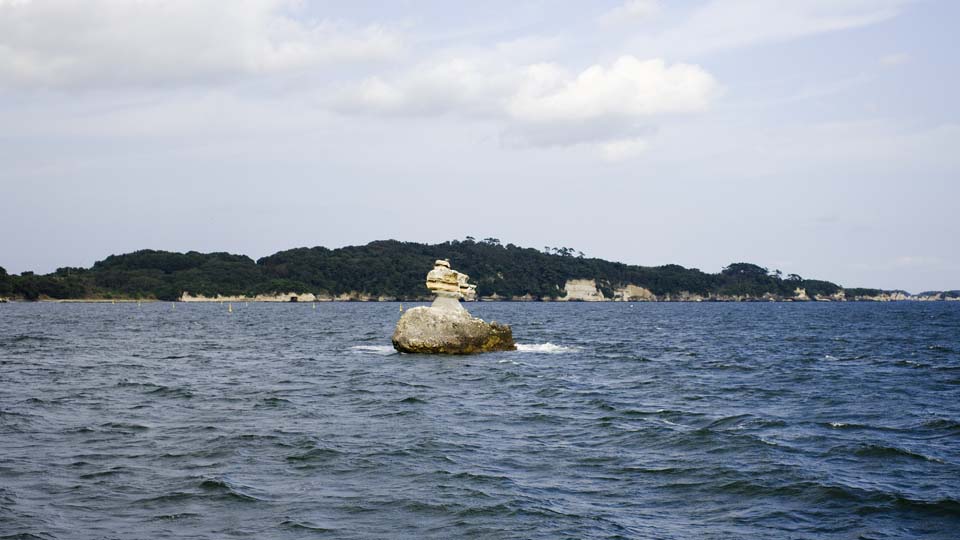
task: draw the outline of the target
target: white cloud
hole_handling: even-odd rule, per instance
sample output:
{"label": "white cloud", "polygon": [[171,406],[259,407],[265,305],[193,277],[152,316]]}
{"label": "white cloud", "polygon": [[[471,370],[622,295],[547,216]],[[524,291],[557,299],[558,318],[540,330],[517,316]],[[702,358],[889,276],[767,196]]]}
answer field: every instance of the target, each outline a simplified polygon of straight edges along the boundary
{"label": "white cloud", "polygon": [[655,16],[660,12],[661,8],[659,0],[627,0],[618,6],[602,14],[598,19],[602,24],[614,25],[634,22],[646,20]]}
{"label": "white cloud", "polygon": [[528,67],[521,85],[508,103],[508,110],[514,118],[534,122],[575,122],[608,117],[640,117],[666,113],[690,112],[704,109],[716,92],[717,85],[712,76],[698,66],[686,64],[667,65],[663,60],[657,59],[642,61],[628,54],[619,58],[610,66],[592,65],[574,77],[557,64],[539,64]]}
{"label": "white cloud", "polygon": [[303,21],[294,15],[298,4],[290,0],[236,0],[227,5],[216,0],[91,0],[82,2],[18,0],[0,3],[0,85],[89,86],[185,83],[306,68],[332,62],[386,59],[401,53],[405,44],[399,35],[381,26],[357,27],[333,21]]}
{"label": "white cloud", "polygon": [[430,115],[449,114],[493,120],[501,127],[503,143],[511,146],[557,146],[579,144],[599,144],[604,158],[619,159],[636,154],[646,146],[644,138],[651,135],[654,118],[667,114],[696,112],[706,108],[718,92],[718,85],[710,74],[698,66],[686,64],[667,65],[663,60],[641,60],[626,54],[609,65],[595,64],[577,73],[555,63],[539,63],[523,66],[496,63],[486,59],[451,58],[423,64],[390,80],[369,78],[354,86],[341,88],[329,104],[341,112],[402,115]]}

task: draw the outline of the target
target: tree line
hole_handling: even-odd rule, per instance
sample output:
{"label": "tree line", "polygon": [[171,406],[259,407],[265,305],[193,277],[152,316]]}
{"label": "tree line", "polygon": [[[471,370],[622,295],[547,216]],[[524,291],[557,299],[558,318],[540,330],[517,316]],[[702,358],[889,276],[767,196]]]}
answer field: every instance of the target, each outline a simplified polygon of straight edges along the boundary
{"label": "tree line", "polygon": [[479,241],[471,237],[437,244],[426,244],[388,240],[334,249],[322,247],[288,249],[255,261],[248,256],[225,253],[172,252],[149,250],[110,256],[87,268],[65,267],[43,276],[28,272],[12,276],[0,267],[0,296],[34,300],[42,298],[61,299],[114,298],[176,300],[184,293],[207,296],[268,294],[289,292],[328,295],[359,293],[405,300],[427,299],[430,295],[424,285],[425,275],[437,258],[450,259],[455,269],[470,275],[480,296],[516,297],[527,296],[537,299],[555,299],[565,295],[564,286],[568,279],[595,279],[601,292],[609,298],[619,286],[634,284],[648,289],[658,296],[687,293],[705,296],[792,297],[796,288],[804,288],[808,295],[833,295],[842,287],[828,281],[806,279],[794,274],[786,276],[751,263],[734,263],[714,274],[673,264],[653,267],[630,265],[589,257],[570,247],[523,248],[491,237]]}

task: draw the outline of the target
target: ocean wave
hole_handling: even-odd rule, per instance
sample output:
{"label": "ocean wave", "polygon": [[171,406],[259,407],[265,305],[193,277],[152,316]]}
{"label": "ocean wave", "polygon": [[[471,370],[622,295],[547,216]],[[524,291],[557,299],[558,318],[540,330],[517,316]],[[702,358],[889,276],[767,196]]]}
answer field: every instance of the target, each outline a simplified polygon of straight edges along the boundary
{"label": "ocean wave", "polygon": [[332,448],[317,447],[305,452],[288,456],[284,459],[291,462],[305,462],[326,461],[333,459],[342,455],[342,452]]}
{"label": "ocean wave", "polygon": [[110,422],[101,424],[99,427],[104,428],[108,431],[117,431],[121,432],[138,431],[142,431],[150,429],[150,427],[145,425],[125,422]]}
{"label": "ocean wave", "polygon": [[936,419],[930,420],[923,422],[922,427],[930,429],[953,431],[960,431],[960,422],[946,418],[938,418]]}
{"label": "ocean wave", "polygon": [[901,366],[905,367],[918,368],[930,367],[930,364],[922,362],[915,361],[911,360],[904,359],[900,360],[894,361],[894,365]]}
{"label": "ocean wave", "polygon": [[150,521],[169,521],[185,519],[193,518],[202,517],[201,514],[189,512],[180,512],[182,513],[168,514],[158,515],[151,518],[150,517]]}
{"label": "ocean wave", "polygon": [[397,354],[397,352],[392,345],[359,345],[350,347],[350,350],[359,353],[370,353],[385,356]]}
{"label": "ocean wave", "polygon": [[236,483],[220,477],[206,478],[199,483],[199,487],[204,491],[215,492],[226,498],[242,502],[254,502],[266,500],[251,493],[255,488]]}
{"label": "ocean wave", "polygon": [[582,349],[578,348],[580,347],[559,345],[548,342],[544,343],[532,344],[517,344],[517,351],[522,352],[542,353],[551,354],[558,354],[578,352]]}
{"label": "ocean wave", "polygon": [[46,336],[25,334],[18,335],[14,336],[2,341],[13,343],[28,341],[53,341],[57,339],[55,338]]}
{"label": "ocean wave", "polygon": [[257,404],[257,407],[280,407],[289,405],[292,403],[289,399],[273,396],[264,398]]}
{"label": "ocean wave", "polygon": [[312,531],[318,533],[331,533],[336,531],[336,529],[332,529],[320,526],[308,521],[286,520],[280,523],[280,525],[287,528]]}
{"label": "ocean wave", "polygon": [[192,399],[194,396],[190,390],[182,387],[171,387],[163,385],[157,385],[156,388],[146,393],[149,394],[168,397],[176,399]]}
{"label": "ocean wave", "polygon": [[89,473],[79,475],[80,479],[88,480],[119,475],[127,471],[126,467],[118,466],[105,470],[97,471]]}
{"label": "ocean wave", "polygon": [[833,448],[828,452],[831,454],[845,454],[865,458],[905,458],[922,460],[940,463],[944,463],[941,459],[923,454],[900,447],[877,444],[861,443],[863,444],[838,446]]}
{"label": "ocean wave", "polygon": [[4,536],[0,537],[0,540],[46,540],[58,538],[52,534],[42,531],[38,534],[35,534],[28,532],[21,533],[9,536]]}

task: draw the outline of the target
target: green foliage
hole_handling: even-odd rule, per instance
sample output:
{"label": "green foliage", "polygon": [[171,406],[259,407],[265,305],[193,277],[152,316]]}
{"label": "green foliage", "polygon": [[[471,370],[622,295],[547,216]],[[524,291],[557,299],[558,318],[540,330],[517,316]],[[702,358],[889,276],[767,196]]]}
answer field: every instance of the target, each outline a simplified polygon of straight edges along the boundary
{"label": "green foliage", "polygon": [[859,296],[877,296],[883,293],[884,291],[880,289],[866,288],[849,288],[844,290],[848,298],[853,298]]}
{"label": "green foliage", "polygon": [[833,295],[843,289],[841,287],[831,282],[819,280],[811,280],[803,280],[799,286],[805,289],[808,296],[813,297],[816,295],[828,296]]}
{"label": "green foliage", "polygon": [[10,295],[12,291],[12,280],[3,267],[0,267],[0,297],[5,297]]}
{"label": "green foliage", "polygon": [[175,300],[185,292],[195,295],[214,296],[218,294],[229,295],[245,294],[263,281],[263,275],[252,259],[245,256],[222,253],[203,254],[194,251],[183,253],[149,250],[143,250],[132,253],[111,256],[94,264],[92,271],[98,287],[132,297],[152,297],[162,300]]}
{"label": "green foliage", "polygon": [[754,264],[740,262],[731,264],[723,269],[718,277],[719,281],[718,293],[725,295],[761,297],[765,294],[771,294],[792,295],[792,291],[788,292],[788,287],[778,275],[771,275],[767,269]]}
{"label": "green foliage", "polygon": [[733,263],[715,275],[677,265],[642,267],[587,257],[570,247],[536,249],[501,243],[497,238],[466,238],[433,245],[389,240],[335,249],[321,247],[288,249],[254,261],[248,257],[224,253],[180,253],[151,250],[109,256],[89,269],[64,267],[44,277],[25,272],[20,277],[0,273],[0,294],[5,284],[14,296],[32,299],[42,297],[61,298],[118,297],[175,300],[185,293],[204,296],[269,294],[285,292],[338,295],[350,292],[405,299],[429,299],[423,278],[436,259],[450,259],[455,268],[470,275],[481,296],[519,297],[527,295],[541,299],[555,299],[565,295],[564,286],[570,279],[595,279],[603,295],[611,298],[615,289],[630,283],[644,287],[661,296],[688,293],[703,295],[734,295],[758,298],[768,294],[791,297],[795,288],[804,286],[810,294],[832,294],[841,288],[836,284],[789,275],[785,280],[780,274],[749,263]]}

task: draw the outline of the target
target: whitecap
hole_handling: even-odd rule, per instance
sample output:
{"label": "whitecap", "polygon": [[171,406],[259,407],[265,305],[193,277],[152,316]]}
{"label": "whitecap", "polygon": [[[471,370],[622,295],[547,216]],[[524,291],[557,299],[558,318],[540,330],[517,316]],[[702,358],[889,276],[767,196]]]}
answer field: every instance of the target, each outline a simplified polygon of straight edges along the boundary
{"label": "whitecap", "polygon": [[549,342],[545,343],[533,344],[517,344],[517,351],[522,352],[528,352],[554,354],[558,354],[574,352],[578,352],[580,348],[572,346],[557,345]]}
{"label": "whitecap", "polygon": [[358,345],[351,347],[351,350],[361,353],[368,353],[380,355],[389,355],[398,353],[397,352],[392,345]]}
{"label": "whitecap", "polygon": [[517,366],[521,365],[525,365],[525,364],[508,359],[503,359],[496,362],[499,364],[504,364],[509,363],[509,364]]}

